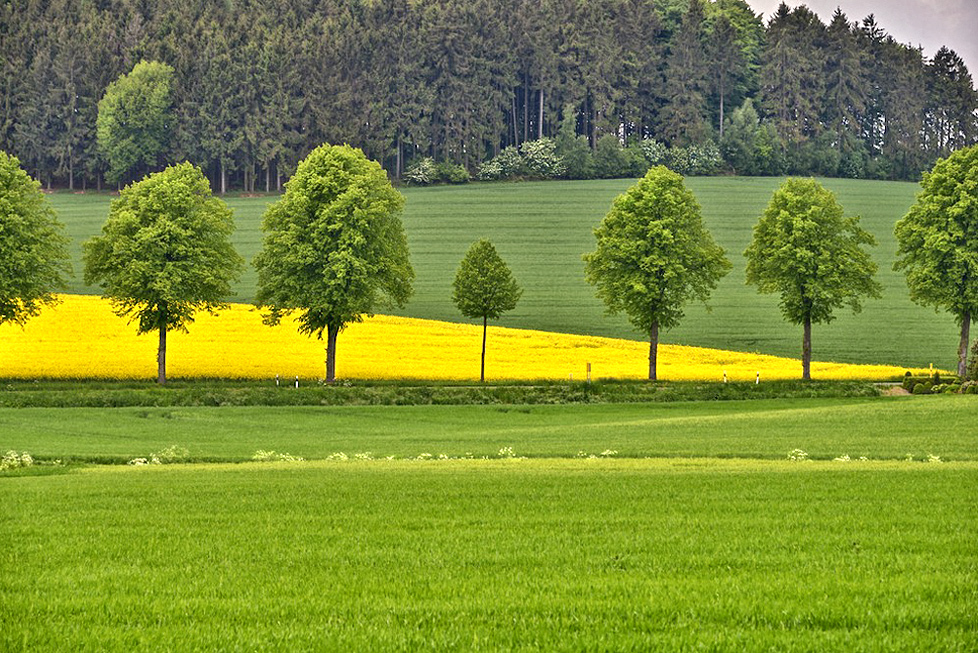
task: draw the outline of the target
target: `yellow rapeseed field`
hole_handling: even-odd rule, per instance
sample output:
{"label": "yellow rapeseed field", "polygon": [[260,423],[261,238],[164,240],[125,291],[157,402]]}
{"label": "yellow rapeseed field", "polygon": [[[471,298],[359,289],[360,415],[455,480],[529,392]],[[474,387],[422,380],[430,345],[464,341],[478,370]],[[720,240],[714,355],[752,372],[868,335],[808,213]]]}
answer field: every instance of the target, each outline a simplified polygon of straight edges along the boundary
{"label": "yellow rapeseed field", "polygon": [[[64,295],[59,305],[48,308],[22,328],[8,324],[0,326],[0,378],[155,378],[157,334],[135,335],[135,326],[114,315],[107,300],[91,296]],[[263,325],[259,311],[250,305],[234,304],[216,316],[200,313],[187,334],[172,332],[168,339],[167,371],[169,377],[272,378],[321,378],[324,373],[324,342],[298,334],[291,319],[274,328]],[[401,379],[478,380],[482,326],[397,317],[377,316],[349,326],[338,338],[337,377],[356,379]],[[638,379],[647,377],[648,343],[627,340],[489,327],[486,369],[489,380],[584,379],[588,362],[594,378]],[[759,371],[761,380],[799,378],[801,371],[800,361],[779,357],[673,345],[660,345],[658,374],[661,380],[721,381],[725,371],[730,381],[752,381]],[[903,375],[905,367],[816,363],[812,363],[812,378],[883,380]]]}

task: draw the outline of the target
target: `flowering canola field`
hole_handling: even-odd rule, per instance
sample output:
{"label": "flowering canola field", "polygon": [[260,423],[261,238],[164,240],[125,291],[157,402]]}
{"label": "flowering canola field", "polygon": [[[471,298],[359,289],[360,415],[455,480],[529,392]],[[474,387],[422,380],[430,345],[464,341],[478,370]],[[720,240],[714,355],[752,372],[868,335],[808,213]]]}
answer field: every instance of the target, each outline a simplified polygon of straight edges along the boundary
{"label": "flowering canola field", "polygon": [[[137,336],[135,326],[114,314],[108,301],[95,296],[62,295],[60,304],[46,309],[22,329],[12,324],[0,325],[0,378],[155,378],[157,334]],[[250,305],[234,304],[217,315],[199,314],[187,333],[171,332],[168,337],[167,370],[169,377],[255,378],[321,378],[324,373],[324,341],[298,334],[294,321],[286,319],[276,328],[263,325],[260,312]],[[482,326],[379,315],[348,327],[338,339],[337,376],[352,379],[478,380]],[[648,344],[636,341],[492,327],[488,334],[486,370],[488,380],[583,379],[589,362],[593,378],[646,379]],[[658,374],[661,380],[721,381],[725,372],[730,381],[752,381],[759,372],[762,380],[800,378],[800,360],[772,356],[675,345],[659,345]],[[885,380],[903,375],[905,368],[877,365],[855,365],[815,362],[812,366],[812,378]]]}

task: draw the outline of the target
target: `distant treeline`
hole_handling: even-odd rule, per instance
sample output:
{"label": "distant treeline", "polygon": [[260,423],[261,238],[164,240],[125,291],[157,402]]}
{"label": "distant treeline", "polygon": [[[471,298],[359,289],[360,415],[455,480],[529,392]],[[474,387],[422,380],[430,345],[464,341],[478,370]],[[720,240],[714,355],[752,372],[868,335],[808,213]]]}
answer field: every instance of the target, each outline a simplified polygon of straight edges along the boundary
{"label": "distant treeline", "polygon": [[[977,98],[970,73],[959,56],[944,47],[929,61],[919,49],[895,42],[871,16],[855,23],[838,11],[827,26],[805,6],[791,10],[783,4],[766,26],[743,0],[214,0],[8,0],[0,5],[0,148],[19,157],[23,165],[46,184],[89,188],[103,185],[108,164],[96,144],[97,105],[109,84],[142,60],[158,60],[173,67],[172,122],[159,163],[188,160],[202,167],[218,188],[275,189],[311,149],[323,142],[355,144],[399,178],[411,162],[427,158],[473,173],[507,147],[562,134],[565,149],[569,129],[595,152],[612,141],[634,150],[719,151],[723,170],[740,174],[811,174],[913,180],[938,157],[978,139]],[[593,167],[561,165],[565,176],[608,175]]]}

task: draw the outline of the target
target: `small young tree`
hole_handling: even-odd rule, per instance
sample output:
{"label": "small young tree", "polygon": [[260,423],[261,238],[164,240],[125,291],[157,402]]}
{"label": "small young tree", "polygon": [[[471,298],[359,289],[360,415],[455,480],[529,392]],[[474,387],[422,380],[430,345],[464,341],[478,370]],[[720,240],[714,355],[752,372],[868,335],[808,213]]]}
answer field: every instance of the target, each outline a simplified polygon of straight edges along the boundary
{"label": "small young tree", "polygon": [[208,181],[199,169],[187,162],[148,176],[141,181],[126,187],[111,204],[109,215],[101,234],[84,243],[85,283],[101,285],[116,314],[137,321],[138,334],[159,331],[158,364],[158,383],[166,383],[166,337],[169,330],[185,331],[198,310],[213,312],[226,306],[225,299],[232,294],[230,285],[243,270],[243,260],[235,251],[229,239],[234,227],[231,211],[223,201],[212,196]]}
{"label": "small young tree", "polygon": [[453,284],[453,301],[461,313],[468,318],[481,318],[483,322],[483,331],[480,376],[480,382],[485,382],[485,361],[487,322],[489,318],[498,319],[502,313],[514,309],[523,292],[513,277],[509,268],[488,239],[481,239],[472,245],[460,263]]}
{"label": "small young tree", "polygon": [[904,270],[912,301],[917,303],[949,311],[962,327],[958,350],[958,376],[966,376],[971,322],[978,313],[978,145],[957,151],[938,161],[930,172],[924,174],[916,201],[907,214],[896,224],[895,231],[899,245],[894,270]]}
{"label": "small young tree", "polygon": [[106,176],[111,181],[121,181],[149,171],[157,165],[172,131],[171,92],[173,69],[165,63],[140,61],[131,72],[110,83],[99,103],[96,124],[97,144],[110,165]]}
{"label": "small young tree", "polygon": [[306,334],[327,335],[326,382],[335,381],[336,345],[338,333],[350,322],[359,322],[379,306],[403,306],[411,294],[414,272],[410,263],[406,238],[399,215],[404,201],[378,163],[367,159],[360,149],[324,144],[310,153],[287,184],[284,196],[266,211],[262,226],[264,233],[263,248],[253,261],[258,273],[257,302],[269,310],[265,322],[276,325],[286,313],[299,310],[299,331]]}
{"label": "small young tree", "polygon": [[880,297],[881,286],[873,279],[878,267],[862,246],[875,244],[874,237],[860,227],[858,216],[843,218],[843,209],[833,194],[813,179],[788,179],[775,192],[767,208],[753,229],[753,241],[745,252],[747,258],[746,281],[756,285],[760,293],[780,293],[782,315],[790,322],[803,325],[802,363],[802,379],[810,379],[812,323],[827,323],[834,319],[833,310],[847,304],[855,312],[860,312],[862,297]]}
{"label": "small young tree", "polygon": [[660,330],[678,325],[684,315],[683,307],[691,300],[707,301],[712,290],[732,266],[703,224],[699,206],[679,175],[662,166],[650,168],[644,178],[614,200],[611,210],[594,232],[597,242],[597,250],[584,256],[587,281],[597,287],[597,294],[605,303],[609,314],[625,312],[633,326],[650,338],[649,380],[657,380],[657,348]]}
{"label": "small young tree", "polygon": [[0,151],[0,324],[8,322],[22,325],[30,318],[37,315],[44,305],[53,305],[58,301],[53,293],[65,285],[65,275],[70,272],[69,257],[67,250],[68,239],[64,236],[62,227],[41,191],[39,183],[22,170],[18,159]]}

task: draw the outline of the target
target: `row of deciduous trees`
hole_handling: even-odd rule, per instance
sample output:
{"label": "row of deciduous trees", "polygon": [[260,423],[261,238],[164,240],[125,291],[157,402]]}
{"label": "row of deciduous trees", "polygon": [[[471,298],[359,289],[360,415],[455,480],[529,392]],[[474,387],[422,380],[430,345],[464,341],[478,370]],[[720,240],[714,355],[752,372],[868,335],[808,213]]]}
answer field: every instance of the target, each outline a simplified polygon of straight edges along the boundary
{"label": "row of deciduous trees", "polygon": [[792,10],[783,4],[765,25],[743,0],[248,0],[51,0],[12,0],[0,4],[0,149],[15,153],[36,178],[74,188],[141,178],[146,168],[117,169],[97,142],[99,104],[110,84],[142,60],[157,61],[173,69],[170,100],[156,167],[187,159],[202,167],[218,188],[272,189],[294,172],[297,162],[322,141],[356,144],[397,178],[410,160],[425,155],[472,171],[506,147],[557,134],[563,120],[593,148],[606,135],[623,142],[654,138],[672,147],[716,143],[733,172],[748,174],[812,173],[901,179],[914,178],[938,157],[975,142],[978,99],[964,61],[946,48],[927,61],[919,49],[897,43],[869,16],[857,24],[838,11],[827,25],[804,5]]}
{"label": "row of deciduous trees", "polygon": [[[411,294],[414,275],[399,214],[404,201],[378,164],[350,146],[321,145],[300,163],[282,198],[268,209],[263,219],[264,246],[253,262],[258,271],[258,300],[271,324],[296,311],[301,332],[327,337],[327,381],[334,381],[337,337],[345,326],[386,305],[403,305]],[[86,282],[99,284],[119,314],[138,322],[139,333],[159,331],[159,381],[165,382],[166,332],[186,328],[197,311],[220,309],[244,263],[227,239],[234,226],[229,208],[214,196],[200,170],[187,162],[151,175],[121,191],[100,234],[84,244]],[[655,379],[659,331],[679,324],[688,301],[705,301],[731,265],[703,225],[698,204],[678,174],[658,165],[618,198],[596,231],[597,249],[585,257],[585,274],[611,313],[625,312],[632,324],[650,339],[649,379]],[[812,324],[832,321],[835,310],[847,304],[857,312],[864,297],[879,297],[881,288],[874,278],[877,266],[863,247],[875,243],[854,217],[847,217],[833,195],[812,179],[788,179],[775,193],[756,226],[747,256],[747,280],[764,293],[778,293],[784,318],[803,327],[803,378],[810,378]],[[958,375],[966,376],[971,319],[978,313],[978,149],[977,145],[940,160],[924,177],[917,201],[895,227],[900,248],[895,268],[904,271],[913,301],[952,312],[961,325]],[[0,321],[23,322],[53,300],[53,290],[65,282],[66,239],[38,187],[13,158],[0,151]],[[464,316],[483,319],[483,372],[486,321],[514,307],[521,291],[489,242],[479,240],[462,260],[454,284],[453,300]]]}

